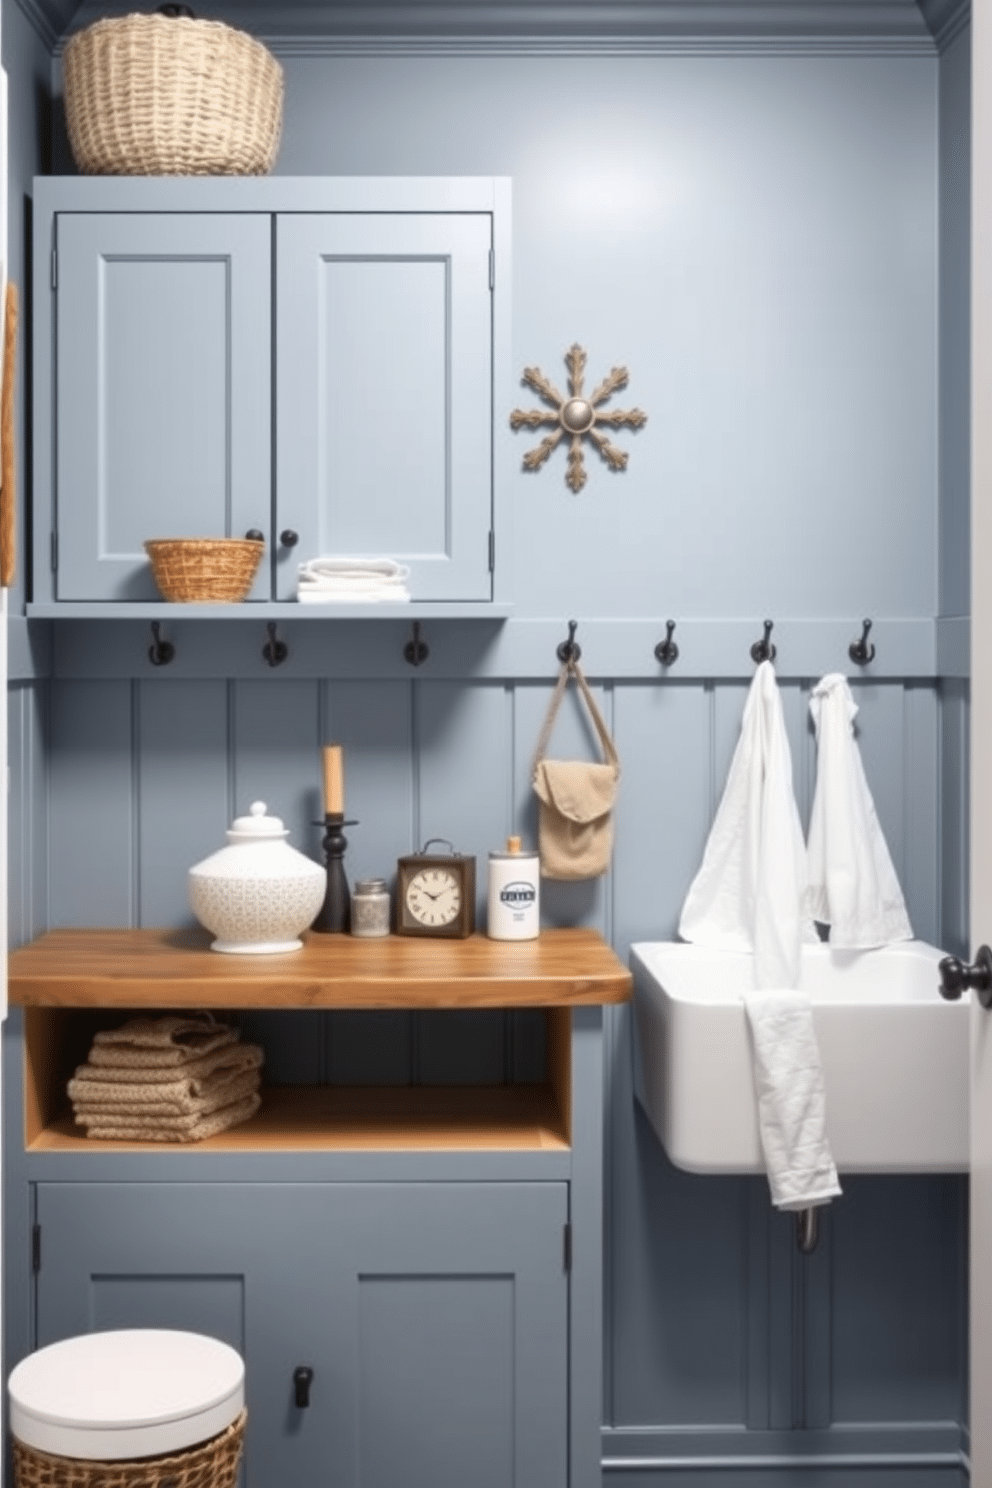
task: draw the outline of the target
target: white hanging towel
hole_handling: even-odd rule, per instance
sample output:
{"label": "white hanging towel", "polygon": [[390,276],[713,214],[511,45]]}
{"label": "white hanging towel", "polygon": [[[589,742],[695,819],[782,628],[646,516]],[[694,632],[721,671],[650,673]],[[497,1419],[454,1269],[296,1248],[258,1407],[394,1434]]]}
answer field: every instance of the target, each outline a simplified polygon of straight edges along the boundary
{"label": "white hanging towel", "polygon": [[805,912],[806,858],[801,825],[793,791],[791,756],[774,668],[769,660],[759,664],[745,703],[741,731],[700,868],[690,888],[680,917],[679,934],[688,941],[717,949],[753,952],[756,988],[796,988],[800,978],[800,943],[817,941],[811,917]]}
{"label": "white hanging towel", "polygon": [[759,1130],[773,1205],[784,1210],[799,1210],[819,1206],[842,1193],[826,1136],[825,1095],[820,1056],[809,999],[801,993],[776,990],[747,993],[744,998],[751,1033]]}
{"label": "white hanging towel", "polygon": [[685,940],[717,949],[752,953],[755,990],[743,996],[751,1033],[759,1132],[774,1205],[796,1210],[820,1204],[841,1193],[826,1137],[822,1071],[809,998],[799,993],[802,943],[818,940],[811,917],[805,912],[806,870],[805,846],[793,789],[791,757],[774,667],[767,661],[759,664],[745,703],[741,732],[701,865],[684,904],[678,931]]}
{"label": "white hanging towel", "polygon": [[853,728],[857,708],[845,676],[838,673],[826,675],[814,690],[810,704],[818,741],[818,770],[808,836],[808,910],[814,919],[830,927],[830,944],[841,948],[867,949],[914,937],[904,900],[869,789]]}

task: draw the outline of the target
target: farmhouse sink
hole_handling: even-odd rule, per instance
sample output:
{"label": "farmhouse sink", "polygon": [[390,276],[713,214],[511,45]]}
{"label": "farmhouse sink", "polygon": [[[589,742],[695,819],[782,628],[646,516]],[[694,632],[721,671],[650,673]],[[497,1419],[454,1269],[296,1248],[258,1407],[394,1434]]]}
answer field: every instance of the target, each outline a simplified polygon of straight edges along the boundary
{"label": "farmhouse sink", "polygon": [[[916,940],[870,951],[838,951],[827,945],[804,947],[800,989],[810,995],[824,1072],[827,1132],[835,1163],[841,1173],[935,1173],[968,1170],[968,1032],[970,992],[954,1003],[941,999],[937,966],[944,952]],[[750,1036],[741,995],[752,987],[752,958],[749,954],[713,951],[684,943],[640,942],[631,947],[635,1016],[635,1091],[671,1162],[687,1171],[706,1174],[764,1172],[755,1108]]]}

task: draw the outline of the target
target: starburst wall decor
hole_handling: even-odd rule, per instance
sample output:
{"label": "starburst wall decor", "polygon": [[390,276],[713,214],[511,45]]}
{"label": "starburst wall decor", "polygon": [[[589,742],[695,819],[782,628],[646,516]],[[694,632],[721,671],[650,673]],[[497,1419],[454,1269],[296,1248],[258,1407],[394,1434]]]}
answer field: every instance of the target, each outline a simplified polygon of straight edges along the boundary
{"label": "starburst wall decor", "polygon": [[628,453],[616,447],[596,425],[641,427],[648,417],[640,410],[603,410],[601,406],[611,394],[628,384],[627,368],[613,368],[596,389],[586,397],[583,392],[586,352],[577,344],[573,344],[564,357],[569,373],[569,397],[565,398],[537,368],[524,368],[523,381],[554,407],[554,411],[514,409],[509,416],[513,430],[523,427],[557,426],[523,457],[523,468],[533,471],[540,467],[565,436],[570,437],[566,482],[576,495],[586,483],[582,437],[589,436],[613,470],[626,469]]}

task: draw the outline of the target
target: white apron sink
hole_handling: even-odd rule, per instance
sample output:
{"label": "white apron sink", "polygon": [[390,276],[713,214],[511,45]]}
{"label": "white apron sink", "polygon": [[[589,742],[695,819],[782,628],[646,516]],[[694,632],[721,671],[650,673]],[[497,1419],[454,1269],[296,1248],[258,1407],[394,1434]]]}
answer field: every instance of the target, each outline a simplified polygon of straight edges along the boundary
{"label": "white apron sink", "polygon": [[[930,1173],[967,1171],[969,1146],[968,1043],[970,991],[956,1003],[942,1000],[937,965],[945,953],[923,942],[915,941],[862,952],[831,950],[828,945],[804,947],[800,989],[810,994],[824,1072],[827,1136],[840,1173]],[[688,1171],[707,1175],[764,1172],[756,1115],[750,1037],[741,994],[752,986],[752,959],[749,954],[712,951],[684,943],[641,942],[631,946],[635,1016],[635,1091],[671,1162]]]}

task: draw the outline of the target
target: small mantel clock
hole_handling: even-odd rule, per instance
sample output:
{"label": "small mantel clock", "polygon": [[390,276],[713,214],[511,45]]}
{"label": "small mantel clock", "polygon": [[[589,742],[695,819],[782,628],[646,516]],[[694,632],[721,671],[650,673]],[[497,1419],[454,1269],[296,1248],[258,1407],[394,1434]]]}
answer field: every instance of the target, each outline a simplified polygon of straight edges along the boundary
{"label": "small mantel clock", "polygon": [[[398,934],[440,938],[464,938],[473,933],[475,922],[475,857],[459,854],[446,839],[431,838],[421,851],[398,859],[396,929]],[[449,849],[447,853],[433,853],[429,850],[436,842]]]}

